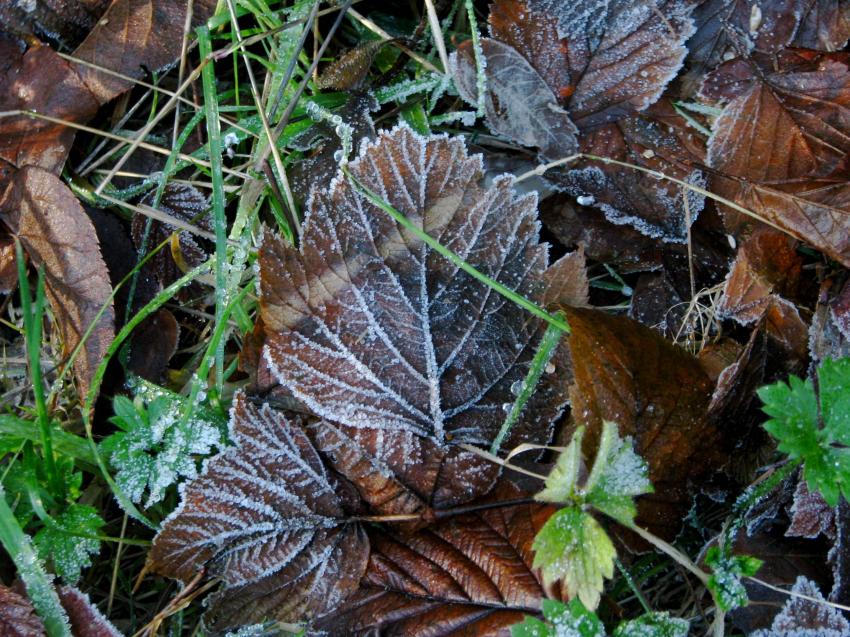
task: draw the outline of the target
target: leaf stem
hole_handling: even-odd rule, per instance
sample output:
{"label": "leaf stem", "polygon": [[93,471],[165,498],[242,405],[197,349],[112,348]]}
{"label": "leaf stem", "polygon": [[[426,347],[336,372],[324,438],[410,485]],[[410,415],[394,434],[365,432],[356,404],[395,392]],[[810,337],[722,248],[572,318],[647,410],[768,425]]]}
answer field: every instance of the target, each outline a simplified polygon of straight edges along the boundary
{"label": "leaf stem", "polygon": [[478,280],[484,283],[506,298],[564,332],[569,333],[571,329],[565,320],[551,315],[531,301],[481,272],[448,248],[444,246],[375,193],[369,189],[352,174],[347,166],[343,165],[342,170],[352,183],[357,191],[367,198],[373,204],[388,214],[405,228],[446,259]]}

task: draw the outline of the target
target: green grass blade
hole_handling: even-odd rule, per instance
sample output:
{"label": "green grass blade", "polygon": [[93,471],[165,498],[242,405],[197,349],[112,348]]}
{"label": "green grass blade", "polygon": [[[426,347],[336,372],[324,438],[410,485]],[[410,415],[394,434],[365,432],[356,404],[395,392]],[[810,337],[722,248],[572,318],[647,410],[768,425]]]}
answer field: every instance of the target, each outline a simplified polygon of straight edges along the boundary
{"label": "green grass blade", "polygon": [[[554,325],[548,325],[533,359],[526,377],[522,382],[520,391],[511,409],[490,448],[490,453],[496,455],[507,437],[511,429],[517,421],[525,405],[533,394],[546,367],[551,359],[560,340],[565,331]],[[556,317],[565,321],[564,315],[559,311]]]}
{"label": "green grass blade", "polygon": [[0,485],[0,541],[17,568],[18,575],[23,582],[33,606],[43,621],[48,637],[71,637],[71,632],[65,612],[62,608],[50,578],[44,570],[38,559],[30,538],[23,532],[5,498],[5,492]]}
{"label": "green grass blade", "polygon": [[[202,80],[206,126],[208,138],[209,158],[211,168],[212,200],[216,241],[215,278],[215,321],[218,325],[222,320],[226,304],[226,275],[225,268],[227,264],[227,227],[225,212],[225,196],[223,184],[222,144],[214,65],[211,61],[202,71]],[[217,393],[221,395],[223,384],[224,360],[224,343],[220,341],[215,353],[215,372]],[[202,58],[208,58],[212,52],[209,28],[203,27],[197,30],[200,54]]]}
{"label": "green grass blade", "polygon": [[[64,456],[69,456],[92,467],[97,467],[97,462],[85,438],[57,429],[52,432],[53,448],[55,452]],[[0,419],[0,436],[41,443],[40,434],[33,430],[32,422],[9,414],[1,414]]]}

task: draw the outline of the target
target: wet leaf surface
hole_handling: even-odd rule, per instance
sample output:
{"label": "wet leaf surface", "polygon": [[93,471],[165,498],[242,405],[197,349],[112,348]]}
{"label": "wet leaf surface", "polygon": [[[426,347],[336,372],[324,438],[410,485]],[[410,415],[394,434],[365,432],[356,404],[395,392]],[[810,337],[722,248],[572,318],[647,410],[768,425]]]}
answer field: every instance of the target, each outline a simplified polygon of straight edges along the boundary
{"label": "wet leaf surface", "polygon": [[703,420],[711,393],[711,382],[691,355],[668,342],[655,332],[627,318],[608,315],[597,310],[571,308],[565,312],[573,331],[568,340],[575,382],[570,391],[573,417],[577,424],[586,426],[585,449],[590,452],[596,449],[603,419],[618,423],[621,435],[634,437],[636,452],[648,462],[655,493],[644,496],[638,502],[638,522],[669,538],[676,534],[682,513],[690,507],[689,482],[698,480],[721,465],[718,446],[720,431]]}

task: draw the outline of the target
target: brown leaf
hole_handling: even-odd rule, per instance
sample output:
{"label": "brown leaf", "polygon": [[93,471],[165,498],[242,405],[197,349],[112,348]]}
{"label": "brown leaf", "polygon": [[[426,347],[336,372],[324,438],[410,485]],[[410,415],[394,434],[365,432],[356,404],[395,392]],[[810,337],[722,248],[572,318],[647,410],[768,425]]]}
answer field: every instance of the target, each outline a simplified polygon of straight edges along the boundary
{"label": "brown leaf", "polygon": [[75,637],[121,637],[121,633],[110,623],[90,601],[88,596],[73,586],[61,586],[57,591],[62,606],[68,615],[72,632]]}
{"label": "brown leaf", "polygon": [[648,3],[643,0],[576,0],[570,3],[559,0],[528,0],[528,7],[532,12],[545,14],[557,18],[557,33],[565,42],[570,68],[572,92],[567,110],[580,130],[615,121],[626,115],[643,110],[658,100],[667,84],[675,77],[687,52],[684,43],[694,30],[690,16],[692,4],[679,0],[664,0]]}
{"label": "brown leaf", "polygon": [[[487,123],[490,129],[525,146],[538,148],[544,157],[554,159],[574,153],[577,149],[576,135],[577,130],[567,113],[558,103],[558,99],[544,80],[522,55],[509,45],[493,39],[483,38],[481,44],[483,55],[486,61],[487,88],[484,101]],[[461,97],[471,104],[478,104],[477,74],[472,43],[468,41],[461,45],[450,61],[455,82]]]}
{"label": "brown leaf", "polygon": [[[148,71],[160,71],[173,64],[180,54],[188,2],[169,0],[115,0],[83,42],[74,52],[74,58],[138,80]],[[101,104],[108,102],[133,86],[133,82],[101,71],[90,66],[80,64],[76,67],[78,73],[91,92]],[[216,5],[216,0],[192,0],[192,28],[202,25],[213,13]]]}
{"label": "brown leaf", "polygon": [[[60,179],[44,169],[28,166],[18,171],[0,201],[0,218],[20,240],[34,262],[45,267],[46,291],[61,334],[66,355],[71,353],[81,341],[84,333],[95,320],[96,325],[77,356],[74,367],[81,395],[85,395],[93,375],[114,337],[114,312],[110,296],[112,289],[93,225],[76,198]],[[105,307],[103,314],[97,319],[97,314]]]}
{"label": "brown leaf", "polygon": [[638,503],[638,521],[666,537],[674,536],[681,523],[682,515],[690,505],[689,482],[698,480],[719,465],[719,431],[703,420],[711,394],[711,383],[694,357],[682,349],[671,344],[654,331],[628,318],[609,315],[597,310],[568,308],[566,314],[572,330],[568,340],[575,382],[570,392],[573,417],[577,424],[587,426],[586,451],[595,451],[603,420],[617,422],[621,436],[634,436],[636,452],[648,462],[654,493],[642,497]]}
{"label": "brown leaf", "polygon": [[797,578],[787,602],[780,612],[775,617],[770,629],[754,633],[754,637],[794,637],[798,635],[845,635],[850,633],[850,624],[838,610],[826,605],[823,596],[815,583],[801,575]]}
{"label": "brown leaf", "polygon": [[547,306],[555,304],[581,307],[589,304],[589,283],[586,268],[586,261],[583,248],[579,246],[579,249],[562,257],[548,268],[544,275],[547,287],[543,295],[543,303]]}
{"label": "brown leaf", "polygon": [[43,637],[46,633],[43,623],[36,613],[29,599],[10,588],[0,585],[0,633],[5,637]]}
{"label": "brown leaf", "polygon": [[[139,250],[144,243],[146,251],[150,251],[177,232],[177,239],[153,256],[147,264],[162,286],[168,286],[188,271],[204,262],[211,248],[209,242],[175,226],[149,217],[141,213],[136,213],[133,217],[131,228],[133,242]],[[209,233],[214,231],[212,212],[207,198],[192,185],[170,182],[165,187],[157,210]],[[155,193],[151,192],[142,199],[142,204],[153,207]],[[145,238],[149,223],[149,230]]]}
{"label": "brown leaf", "polygon": [[755,51],[772,54],[785,47],[792,46],[829,51],[840,50],[850,37],[850,5],[840,0],[774,0],[758,2],[747,0],[705,0],[693,11],[697,30],[688,42],[689,53],[688,62],[695,72],[700,73],[712,69],[732,55]]}
{"label": "brown leaf", "polygon": [[817,491],[813,492],[809,491],[805,480],[799,479],[793,497],[793,502],[790,510],[791,520],[785,535],[791,537],[816,538],[822,534],[834,540],[836,535],[835,509],[829,506],[823,498]]}
{"label": "brown leaf", "polygon": [[731,318],[746,326],[764,318],[766,332],[802,361],[806,358],[808,347],[808,328],[800,316],[796,307],[786,298],[794,295],[802,266],[802,258],[796,253],[796,242],[783,234],[767,228],[760,228],[741,246],[724,288],[723,295],[718,304],[718,312],[725,318]]}
{"label": "brown leaf", "polygon": [[18,276],[15,245],[12,237],[4,234],[0,234],[0,294],[6,294],[12,292],[18,286]]}
{"label": "brown leaf", "polygon": [[570,194],[580,198],[581,203],[601,209],[607,220],[616,225],[630,225],[644,235],[668,242],[684,243],[687,239],[687,230],[704,208],[704,196],[661,178],[664,174],[698,187],[706,187],[706,179],[702,171],[693,166],[703,163],[704,156],[703,143],[680,115],[669,105],[660,103],[650,107],[643,113],[623,118],[616,123],[600,126],[586,132],[581,141],[581,152],[621,161],[655,171],[659,176],[654,178],[636,170],[597,161],[585,161],[575,164],[557,178]]}
{"label": "brown leaf", "polygon": [[[0,111],[28,110],[73,123],[84,123],[95,114],[99,105],[76,72],[72,65],[47,46],[36,46],[8,63],[4,74],[0,75],[0,86],[5,87],[0,93]],[[52,122],[21,115],[0,118],[0,158],[19,168],[28,165],[38,166],[53,173],[60,172],[75,134],[73,129]],[[0,189],[5,185],[0,180]]]}
{"label": "brown leaf", "polygon": [[38,2],[28,3],[12,1],[0,4],[0,24],[8,31],[21,36],[30,35],[46,40],[54,41],[66,50],[74,48],[92,28],[108,6],[110,0],[39,0]]}
{"label": "brown leaf", "polygon": [[134,374],[157,384],[161,383],[171,358],[177,350],[180,333],[180,327],[174,315],[168,309],[162,308],[155,313],[149,316],[134,330],[132,344],[130,350],[130,355],[127,361],[127,369]]}
{"label": "brown leaf", "polygon": [[[531,567],[533,560],[531,545],[535,535],[552,512],[553,508],[535,504],[498,508],[454,517],[411,535],[400,534],[390,529],[371,528],[370,532],[371,552],[367,569],[359,588],[338,611],[320,622],[317,627],[333,635],[361,636],[381,634],[402,637],[426,635],[437,637],[472,635],[479,637],[507,636],[511,625],[522,621],[523,615],[539,613],[541,600],[547,597],[562,598],[561,591],[545,589],[541,575]],[[517,497],[517,490],[504,485],[496,491],[504,500]]]}
{"label": "brown leaf", "polygon": [[335,59],[324,69],[317,79],[316,83],[317,87],[323,90],[330,89],[341,91],[348,91],[358,88],[362,83],[375,57],[387,41],[381,40],[368,42],[346,52]]}
{"label": "brown leaf", "polygon": [[[515,398],[511,386],[524,377],[542,331],[540,321],[447,261],[361,196],[340,175],[328,189],[316,188],[310,201],[298,252],[267,233],[260,255],[262,317],[267,338],[263,356],[277,380],[308,408],[333,424],[316,443],[342,467],[363,461],[385,469],[389,476],[422,498],[392,498],[389,508],[381,507],[382,496],[370,492],[368,471],[359,485],[363,497],[383,512],[398,512],[398,502],[440,508],[465,502],[489,490],[498,472],[492,465],[451,445],[460,441],[488,447]],[[487,191],[479,185],[482,173],[480,158],[467,156],[462,140],[443,137],[422,138],[402,125],[363,146],[359,158],[348,166],[354,175],[411,220],[484,273],[534,300],[542,293],[546,249],[538,243],[535,202],[532,196],[514,198],[509,177],[498,178]],[[554,374],[550,386],[537,394],[507,444],[549,440],[552,420],[566,400]]]}
{"label": "brown leaf", "polygon": [[207,618],[215,631],[272,617],[281,621],[301,621],[305,615],[318,616],[335,608],[356,585],[364,572],[369,553],[368,540],[361,526],[348,520],[334,482],[298,422],[292,422],[266,405],[256,409],[242,393],[237,394],[231,416],[231,439],[237,444],[206,463],[202,474],[182,489],[182,502],[170,516],[155,539],[147,564],[152,570],[187,582],[203,567],[209,575],[223,579],[224,588],[212,598]]}
{"label": "brown leaf", "polygon": [[510,46],[523,56],[540,75],[558,99],[565,103],[575,89],[571,84],[569,48],[566,42],[560,40],[557,31],[557,18],[550,13],[529,10],[526,2],[519,0],[497,0],[490,7],[489,23],[491,36],[495,39]]}

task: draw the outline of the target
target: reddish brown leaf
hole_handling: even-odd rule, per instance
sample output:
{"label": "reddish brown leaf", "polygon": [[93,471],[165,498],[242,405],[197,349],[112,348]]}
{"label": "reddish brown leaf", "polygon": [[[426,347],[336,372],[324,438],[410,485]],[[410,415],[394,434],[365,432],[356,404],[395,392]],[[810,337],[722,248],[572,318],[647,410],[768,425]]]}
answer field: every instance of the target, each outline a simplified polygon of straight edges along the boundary
{"label": "reddish brown leaf", "polygon": [[[0,93],[0,111],[31,110],[41,114],[71,122],[83,123],[94,115],[99,105],[75,71],[73,66],[47,46],[36,46],[7,66],[5,75],[0,75],[0,86],[5,87]],[[0,118],[0,158],[19,168],[28,165],[38,166],[51,172],[58,173],[64,164],[74,136],[74,130],[54,123],[24,115]],[[0,189],[5,183],[0,181]]]}
{"label": "reddish brown leaf", "polygon": [[732,318],[745,326],[764,318],[766,331],[800,360],[805,360],[808,348],[808,328],[800,316],[798,310],[786,297],[794,295],[801,270],[802,258],[796,253],[796,242],[783,234],[767,228],[761,228],[755,232],[739,250],[738,255],[727,279],[723,294],[718,305],[718,311],[724,318]]}
{"label": "reddish brown leaf", "polygon": [[[423,506],[444,507],[465,502],[489,490],[498,472],[493,465],[452,445],[457,441],[489,446],[515,397],[510,388],[524,377],[543,327],[537,319],[459,269],[395,223],[390,216],[361,197],[347,180],[337,177],[328,189],[315,188],[298,252],[268,234],[260,254],[262,317],[268,340],[263,355],[276,379],[308,408],[335,425],[317,436],[317,444],[347,473],[352,465],[365,462],[418,496],[390,497],[372,491],[372,471],[358,471],[354,478],[364,498],[383,512],[399,512],[399,502],[418,510]],[[538,242],[534,197],[514,198],[509,178],[498,178],[490,189],[481,188],[482,167],[479,157],[468,157],[462,141],[445,137],[422,138],[403,126],[381,134],[376,142],[364,145],[350,169],[365,185],[479,270],[530,298],[540,299],[546,250]],[[508,443],[549,440],[551,422],[566,398],[554,374],[550,386],[538,392]]]}
{"label": "reddish brown leaf", "polygon": [[[83,335],[92,323],[97,321],[74,364],[81,395],[86,395],[91,378],[114,337],[114,313],[110,295],[112,290],[93,225],[76,198],[60,179],[44,169],[28,166],[18,171],[0,201],[0,218],[20,240],[34,262],[45,267],[47,295],[53,309],[66,354],[70,354],[81,342]],[[103,313],[98,319],[97,314],[105,307]]]}
{"label": "reddish brown leaf", "polygon": [[[724,194],[736,197],[739,203],[759,216],[794,237],[811,245],[845,265],[850,267],[850,182],[847,175],[839,174],[834,177],[819,179],[801,179],[765,185],[742,182],[731,183],[727,180],[717,179],[715,183]],[[741,225],[741,215],[726,212],[726,226],[733,230]]]}
{"label": "reddish brown leaf", "polygon": [[786,536],[809,538],[815,538],[822,534],[834,540],[836,536],[835,508],[829,506],[823,498],[817,491],[810,492],[804,479],[800,479],[797,483],[790,512],[791,516],[791,521],[786,532]]}
{"label": "reddish brown leaf", "polygon": [[560,101],[566,103],[574,90],[571,82],[569,48],[566,42],[560,40],[557,31],[557,18],[550,13],[529,10],[526,2],[519,0],[497,0],[490,6],[489,24],[492,37],[510,46],[523,56],[539,74]]}
{"label": "reddish brown leaf", "polygon": [[691,16],[692,4],[678,0],[666,0],[650,3],[640,0],[577,0],[569,3],[558,0],[528,0],[528,9],[557,18],[557,34],[565,41],[570,67],[572,93],[567,111],[581,130],[617,120],[626,115],[643,110],[658,100],[664,89],[677,73],[686,54],[684,43],[693,32]]}
{"label": "reddish brown leaf", "polygon": [[[160,71],[174,62],[180,56],[187,7],[190,3],[185,0],[115,0],[85,40],[74,52],[75,58],[138,80],[148,71]],[[132,82],[82,64],[77,66],[78,73],[91,92],[102,105],[132,87]],[[215,0],[192,0],[192,26],[200,26],[211,16],[216,6]]]}
{"label": "reddish brown leaf", "polygon": [[147,563],[152,570],[187,582],[201,569],[223,580],[224,588],[213,597],[207,619],[214,629],[219,630],[272,617],[281,621],[300,621],[306,616],[319,616],[337,607],[349,592],[355,588],[364,571],[369,553],[367,537],[359,524],[348,522],[336,485],[298,422],[292,422],[266,405],[258,409],[242,394],[237,395],[231,417],[231,439],[237,444],[206,463],[203,473],[182,490],[182,500],[156,537]]}
{"label": "reddish brown leaf", "polygon": [[573,416],[577,424],[587,426],[586,451],[595,451],[603,419],[617,423],[621,436],[634,436],[636,451],[648,462],[655,493],[643,496],[638,503],[639,522],[668,537],[675,535],[681,523],[682,514],[690,505],[689,482],[698,480],[719,465],[719,431],[704,420],[711,393],[711,383],[694,357],[682,349],[671,344],[654,331],[628,318],[609,315],[596,310],[570,308],[565,311],[572,331],[568,341],[575,382],[570,391]]}
{"label": "reddish brown leaf", "polygon": [[10,588],[0,585],[0,635],[7,637],[42,637],[46,634],[44,626],[41,620],[36,614],[30,600]]}
{"label": "reddish brown leaf", "polygon": [[[333,635],[362,636],[379,634],[396,637],[450,637],[470,636],[483,637],[507,636],[511,625],[522,621],[523,614],[538,614],[542,598],[562,596],[559,590],[546,590],[539,573],[532,568],[533,556],[531,546],[534,536],[554,509],[535,504],[500,508],[454,517],[411,535],[398,534],[391,529],[370,529],[371,553],[366,573],[358,589],[338,611],[321,621],[318,627]],[[517,497],[516,489],[507,487],[496,490],[503,500]]]}
{"label": "reddish brown leaf", "polygon": [[68,616],[73,635],[77,637],[121,637],[121,633],[110,623],[90,601],[87,595],[76,588],[71,586],[61,586],[57,591],[61,603]]}
{"label": "reddish brown leaf", "polygon": [[[487,123],[491,130],[526,146],[538,148],[543,156],[553,159],[574,153],[577,149],[576,135],[577,130],[567,113],[558,103],[558,99],[544,80],[525,58],[510,46],[497,40],[485,38],[480,41],[486,63],[487,89],[484,100]],[[459,93],[469,103],[478,104],[477,73],[472,43],[467,41],[451,57],[452,70]]]}

